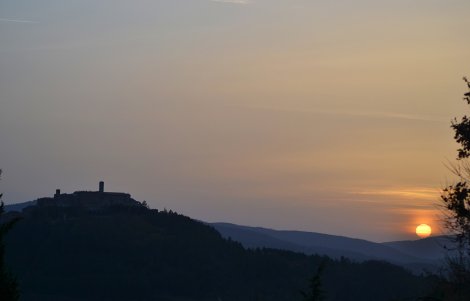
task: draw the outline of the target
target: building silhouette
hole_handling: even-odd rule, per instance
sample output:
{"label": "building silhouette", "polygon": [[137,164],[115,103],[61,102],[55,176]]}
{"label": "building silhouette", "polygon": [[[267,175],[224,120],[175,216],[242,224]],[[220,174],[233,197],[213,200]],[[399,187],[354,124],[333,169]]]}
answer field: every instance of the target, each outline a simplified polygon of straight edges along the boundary
{"label": "building silhouette", "polygon": [[104,192],[104,182],[100,180],[98,191],[77,191],[70,194],[62,193],[60,189],[57,189],[53,197],[48,197],[37,199],[37,205],[40,206],[75,207],[83,207],[90,210],[97,210],[104,207],[117,205],[126,206],[141,206],[141,204],[132,198],[130,194],[118,192]]}

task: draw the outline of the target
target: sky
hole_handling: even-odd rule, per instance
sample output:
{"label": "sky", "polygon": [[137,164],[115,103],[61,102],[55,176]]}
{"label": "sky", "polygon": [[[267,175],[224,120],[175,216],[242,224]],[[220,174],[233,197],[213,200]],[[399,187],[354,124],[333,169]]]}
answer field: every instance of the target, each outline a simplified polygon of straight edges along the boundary
{"label": "sky", "polygon": [[462,98],[466,88],[461,76],[470,75],[470,41],[468,37],[470,2],[466,0],[381,0],[329,1],[307,0],[0,0],[0,167],[3,171],[0,187],[7,205],[53,195],[56,188],[68,193],[78,190],[98,190],[98,181],[105,180],[105,190],[128,192],[139,201],[145,200],[154,209],[171,209],[196,219],[212,222],[219,221],[281,229],[312,231],[382,241],[417,238],[413,230],[418,224],[429,223],[436,234],[440,234],[439,190],[454,179],[446,167],[457,155],[450,121],[469,112]]}

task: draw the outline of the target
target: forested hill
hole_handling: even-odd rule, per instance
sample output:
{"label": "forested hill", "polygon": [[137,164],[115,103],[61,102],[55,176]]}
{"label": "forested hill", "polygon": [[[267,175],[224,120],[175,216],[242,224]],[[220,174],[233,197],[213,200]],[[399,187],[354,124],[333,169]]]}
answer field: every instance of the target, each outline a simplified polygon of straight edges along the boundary
{"label": "forested hill", "polygon": [[426,278],[415,276],[401,268],[384,262],[353,263],[346,259],[335,261],[323,257],[270,249],[246,250],[238,243],[223,239],[217,231],[209,226],[173,212],[150,210],[143,206],[102,208],[99,212],[77,207],[44,207],[34,206],[28,208],[22,219],[7,236],[7,263],[19,280],[23,300],[161,300],[215,300],[232,301],[239,300],[303,300],[300,290],[308,291],[309,280],[314,274],[322,261],[326,261],[326,267],[322,276],[323,287],[328,300],[371,300],[376,301],[415,297],[426,291],[430,283]]}

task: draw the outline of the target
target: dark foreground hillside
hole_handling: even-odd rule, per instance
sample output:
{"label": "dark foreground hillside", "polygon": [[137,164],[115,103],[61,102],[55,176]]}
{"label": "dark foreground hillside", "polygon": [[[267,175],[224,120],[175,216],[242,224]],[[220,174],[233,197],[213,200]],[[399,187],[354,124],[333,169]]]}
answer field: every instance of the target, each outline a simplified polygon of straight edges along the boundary
{"label": "dark foreground hillside", "polygon": [[246,250],[238,243],[223,239],[218,232],[209,226],[172,212],[153,210],[142,207],[109,207],[91,212],[79,207],[36,207],[28,207],[28,212],[7,237],[7,264],[18,277],[23,300],[178,300],[182,301],[199,300],[302,300],[301,290],[308,290],[308,282],[322,261],[326,260],[326,268],[322,277],[323,285],[328,300],[361,300],[365,301],[396,300],[418,296],[428,289],[428,279],[415,276],[401,268],[387,263],[370,261],[359,264],[345,259],[336,261],[323,257],[269,249],[257,250]]}

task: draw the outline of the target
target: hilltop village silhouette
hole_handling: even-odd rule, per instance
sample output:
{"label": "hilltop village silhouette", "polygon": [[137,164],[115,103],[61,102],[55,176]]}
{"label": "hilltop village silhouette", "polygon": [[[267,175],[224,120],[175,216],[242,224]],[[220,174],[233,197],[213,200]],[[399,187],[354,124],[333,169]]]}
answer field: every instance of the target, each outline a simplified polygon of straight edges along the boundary
{"label": "hilltop village silhouette", "polygon": [[97,210],[105,207],[118,205],[123,206],[141,206],[142,204],[132,198],[130,194],[118,192],[104,192],[104,181],[99,181],[99,191],[77,191],[70,194],[62,193],[60,189],[57,189],[53,197],[45,197],[37,200],[37,205],[41,207],[84,207],[90,210]]}

